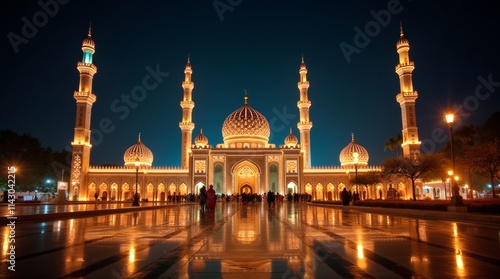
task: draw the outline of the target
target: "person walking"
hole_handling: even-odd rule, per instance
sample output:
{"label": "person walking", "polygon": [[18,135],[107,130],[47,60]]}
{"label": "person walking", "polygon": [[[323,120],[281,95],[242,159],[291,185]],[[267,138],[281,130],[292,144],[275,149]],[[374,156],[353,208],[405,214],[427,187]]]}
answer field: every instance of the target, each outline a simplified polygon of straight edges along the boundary
{"label": "person walking", "polygon": [[203,186],[200,190],[200,205],[201,211],[203,211],[204,212],[206,207],[207,201],[207,193],[206,186]]}
{"label": "person walking", "polygon": [[213,210],[215,209],[216,201],[216,193],[214,189],[213,190],[213,185],[210,185],[208,190],[207,191],[207,204],[206,208],[209,210]]}
{"label": "person walking", "polygon": [[275,197],[274,193],[270,190],[267,195],[268,208],[271,208],[271,204],[272,204],[274,208],[275,202]]}
{"label": "person walking", "polygon": [[343,206],[347,206],[349,205],[350,197],[349,193],[346,189],[345,187],[341,193],[341,197]]}

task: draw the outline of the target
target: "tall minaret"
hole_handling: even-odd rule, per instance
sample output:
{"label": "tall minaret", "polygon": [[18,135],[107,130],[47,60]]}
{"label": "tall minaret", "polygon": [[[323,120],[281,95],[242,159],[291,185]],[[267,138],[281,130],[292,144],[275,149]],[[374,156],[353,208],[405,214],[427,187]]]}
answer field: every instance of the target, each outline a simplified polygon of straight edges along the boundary
{"label": "tall minaret", "polygon": [[415,103],[419,93],[413,89],[412,78],[412,73],[414,69],[414,62],[409,60],[409,50],[410,48],[408,40],[404,36],[402,26],[400,28],[400,38],[397,43],[397,51],[399,55],[399,63],[395,68],[395,72],[398,74],[400,82],[400,92],[397,94],[396,99],[401,108],[402,122],[402,134],[403,138],[402,147],[404,156],[418,156],[420,153],[420,145],[421,143],[418,138],[418,131],[416,121]]}
{"label": "tall minaret", "polygon": [[312,123],[309,118],[309,110],[311,103],[308,98],[308,94],[309,82],[307,79],[307,69],[304,61],[304,57],[302,57],[302,61],[299,69],[300,79],[298,83],[298,87],[300,94],[300,100],[296,103],[299,109],[300,115],[300,122],[297,123],[297,126],[300,132],[300,136],[301,152],[303,153],[304,163],[304,168],[311,168],[310,139],[310,130],[312,127]]}
{"label": "tall minaret", "polygon": [[93,103],[97,100],[92,91],[92,83],[94,74],[97,72],[97,68],[93,63],[93,55],[95,51],[95,44],[91,37],[91,28],[89,27],[87,38],[84,39],[82,45],[83,56],[82,61],[77,63],[77,68],[80,74],[79,86],[79,90],[74,92],[74,97],[76,101],[76,121],[74,131],[74,139],[72,143],[72,158],[70,178],[70,195],[76,195],[79,200],[83,198],[85,200],[87,196],[86,177],[90,163],[90,155],[91,143],[90,145],[91,131],[90,127],[91,121],[91,111]]}
{"label": "tall minaret", "polygon": [[185,75],[185,79],[182,84],[184,90],[183,99],[180,103],[183,112],[182,117],[182,121],[178,123],[182,133],[181,154],[181,167],[186,170],[189,166],[189,158],[191,150],[192,136],[192,132],[195,126],[192,120],[192,111],[195,105],[192,99],[192,91],[194,87],[194,83],[192,81],[192,72],[189,55],[188,60],[184,71]]}

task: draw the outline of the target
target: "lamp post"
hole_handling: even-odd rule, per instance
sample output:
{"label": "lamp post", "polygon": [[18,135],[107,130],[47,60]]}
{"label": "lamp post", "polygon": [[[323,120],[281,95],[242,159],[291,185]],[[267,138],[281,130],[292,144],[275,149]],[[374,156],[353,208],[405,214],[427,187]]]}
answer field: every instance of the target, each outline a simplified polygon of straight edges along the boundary
{"label": "lamp post", "polygon": [[357,170],[357,166],[359,158],[359,153],[357,152],[353,152],[354,163],[355,169],[355,179],[356,193],[359,194],[359,190],[358,186],[357,175],[358,171]]}
{"label": "lamp post", "polygon": [[140,162],[139,158],[137,158],[135,163],[136,171],[136,175],[135,192],[132,206],[138,206],[141,204],[139,204],[138,187],[138,172],[140,164]]}
{"label": "lamp post", "polygon": [[[455,175],[455,169],[455,160],[454,156],[453,139],[453,128],[452,128],[454,121],[454,114],[452,113],[448,113],[450,114],[446,114],[445,118],[447,123],[449,127],[450,139],[451,156],[452,164],[452,170]],[[452,190],[451,203],[452,206],[463,206],[463,199],[460,195],[459,192],[459,188],[457,183],[455,179],[453,182]]]}

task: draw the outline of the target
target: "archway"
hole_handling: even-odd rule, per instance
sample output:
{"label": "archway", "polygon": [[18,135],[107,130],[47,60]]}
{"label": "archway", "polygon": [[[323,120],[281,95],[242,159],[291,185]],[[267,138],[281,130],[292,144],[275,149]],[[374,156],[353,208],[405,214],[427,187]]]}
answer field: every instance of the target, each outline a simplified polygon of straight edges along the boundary
{"label": "archway", "polygon": [[265,190],[259,187],[260,183],[260,172],[257,165],[247,160],[236,163],[232,169],[233,183],[234,183],[232,191],[234,193],[242,193],[244,187],[251,193],[256,193]]}
{"label": "archway", "polygon": [[252,188],[250,185],[246,184],[240,187],[240,194],[245,193],[248,195],[248,194],[252,194],[253,193]]}
{"label": "archway", "polygon": [[294,182],[289,182],[287,185],[287,193],[293,194],[298,193],[297,184]]}

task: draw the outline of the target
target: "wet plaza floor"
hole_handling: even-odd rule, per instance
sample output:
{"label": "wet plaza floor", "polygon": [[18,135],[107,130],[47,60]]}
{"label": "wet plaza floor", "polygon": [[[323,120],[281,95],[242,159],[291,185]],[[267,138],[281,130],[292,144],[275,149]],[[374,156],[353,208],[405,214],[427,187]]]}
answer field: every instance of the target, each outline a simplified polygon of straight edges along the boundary
{"label": "wet plaza floor", "polygon": [[3,278],[473,278],[491,278],[500,273],[500,225],[431,220],[364,212],[342,207],[324,207],[308,204],[280,204],[271,209],[260,203],[245,206],[235,203],[219,203],[214,211],[201,212],[197,204],[187,204],[80,218],[45,221],[17,222],[15,229],[15,271],[8,270],[9,234],[12,230],[7,226],[2,226],[2,268],[0,273]]}

